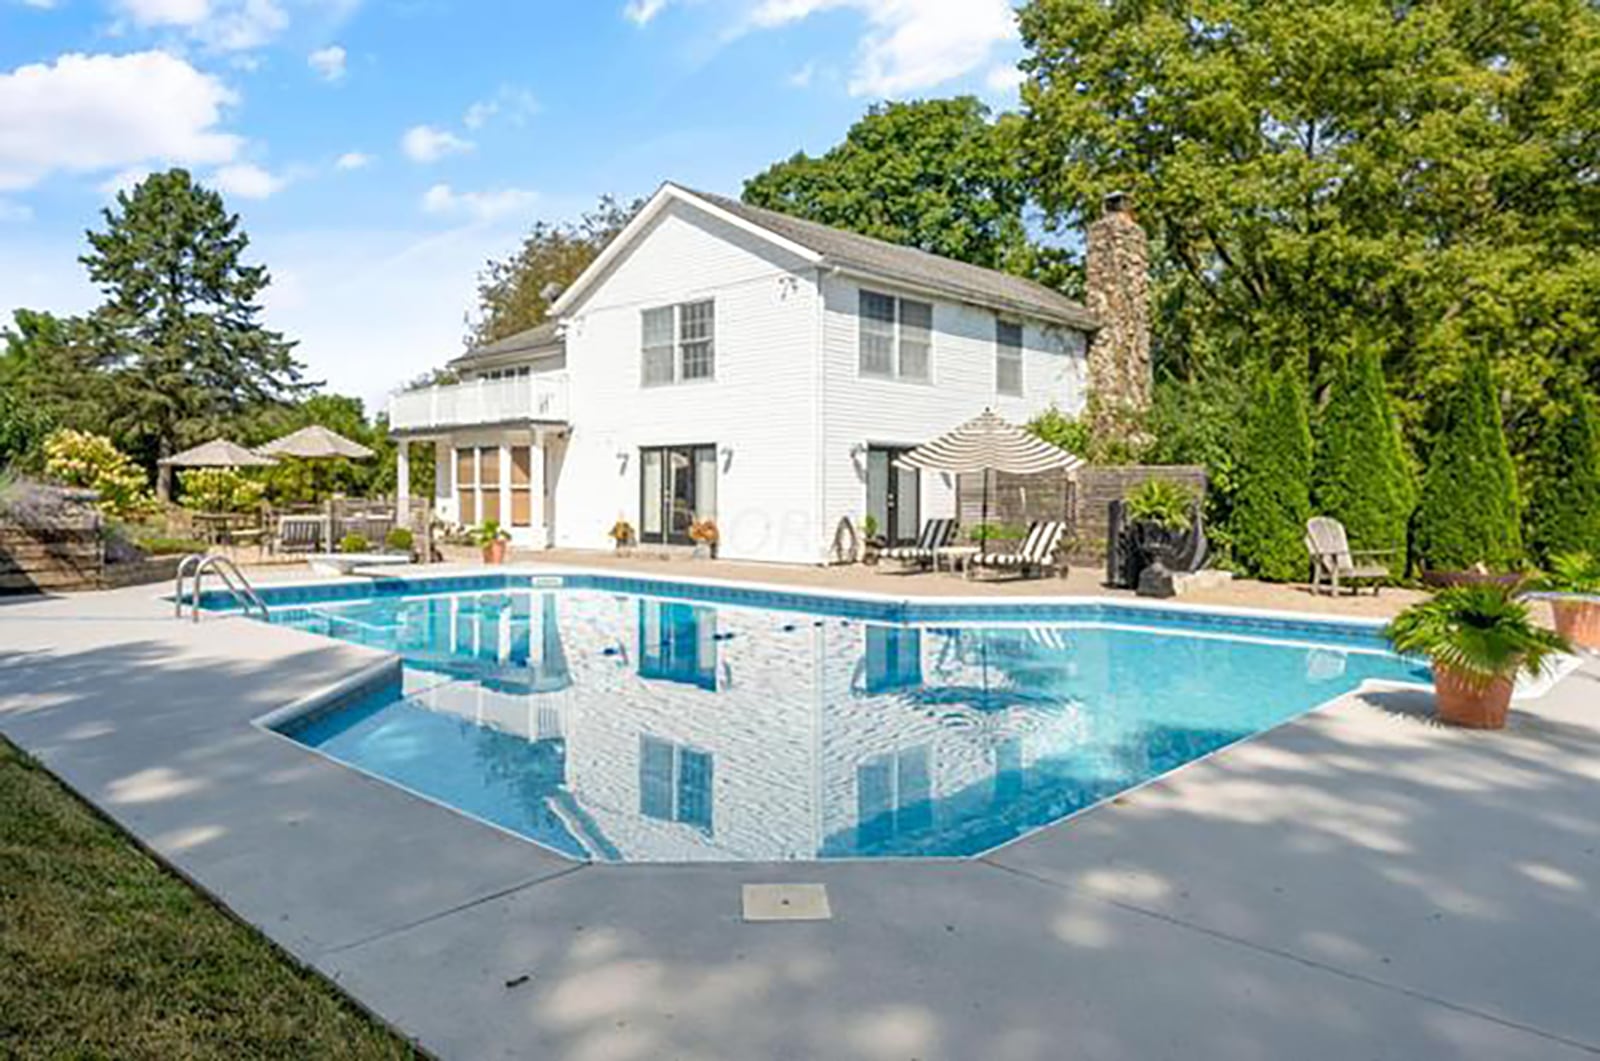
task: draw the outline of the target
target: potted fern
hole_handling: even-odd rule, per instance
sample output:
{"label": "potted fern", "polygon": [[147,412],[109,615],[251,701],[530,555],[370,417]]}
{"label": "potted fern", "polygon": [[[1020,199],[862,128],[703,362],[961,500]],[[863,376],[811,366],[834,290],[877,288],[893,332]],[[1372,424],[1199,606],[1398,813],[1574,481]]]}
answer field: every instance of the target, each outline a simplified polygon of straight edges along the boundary
{"label": "potted fern", "polygon": [[1552,594],[1550,600],[1557,632],[1576,645],[1593,650],[1600,650],[1600,560],[1585,551],[1557,555],[1551,558],[1549,572],[1536,583],[1537,587]]}
{"label": "potted fern", "polygon": [[861,527],[863,536],[862,547],[862,563],[872,566],[878,562],[880,552],[887,544],[885,538],[881,535],[879,521],[875,515],[869,513],[863,517]]}
{"label": "potted fern", "polygon": [[1427,657],[1432,662],[1438,716],[1445,722],[1471,728],[1498,729],[1504,726],[1516,677],[1522,673],[1538,675],[1551,655],[1571,651],[1566,637],[1532,623],[1527,606],[1510,588],[1493,582],[1450,587],[1400,613],[1383,631],[1395,650],[1403,654]]}
{"label": "potted fern", "polygon": [[1169,597],[1175,594],[1173,578],[1167,564],[1191,526],[1192,495],[1182,486],[1169,480],[1153,478],[1140,483],[1126,499],[1126,515],[1129,522],[1131,541],[1137,553],[1139,570],[1137,592],[1142,596]]}
{"label": "potted fern", "polygon": [[616,553],[622,555],[627,555],[631,553],[636,538],[634,526],[625,518],[619,516],[608,532],[608,536],[613,540]]}
{"label": "potted fern", "polygon": [[718,527],[714,520],[708,518],[693,520],[689,530],[689,536],[695,544],[694,551],[696,559],[714,558],[720,538]]}
{"label": "potted fern", "polygon": [[484,562],[488,564],[504,564],[511,535],[495,520],[486,520],[473,529],[472,535],[473,543],[481,549]]}

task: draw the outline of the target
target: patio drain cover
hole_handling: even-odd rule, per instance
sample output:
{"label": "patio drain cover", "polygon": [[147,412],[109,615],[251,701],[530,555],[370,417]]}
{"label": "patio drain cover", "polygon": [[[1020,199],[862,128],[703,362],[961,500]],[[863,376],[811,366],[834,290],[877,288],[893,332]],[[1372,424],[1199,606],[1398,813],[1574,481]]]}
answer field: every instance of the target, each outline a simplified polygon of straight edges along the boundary
{"label": "patio drain cover", "polygon": [[804,921],[831,920],[831,910],[825,886],[821,884],[744,884],[743,889],[743,919],[748,922],[769,921]]}

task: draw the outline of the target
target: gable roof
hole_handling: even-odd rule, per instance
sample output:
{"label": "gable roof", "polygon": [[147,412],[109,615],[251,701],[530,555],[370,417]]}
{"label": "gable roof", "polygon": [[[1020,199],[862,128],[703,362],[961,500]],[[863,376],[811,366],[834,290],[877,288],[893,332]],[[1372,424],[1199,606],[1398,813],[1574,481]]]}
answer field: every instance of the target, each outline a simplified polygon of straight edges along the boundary
{"label": "gable roof", "polygon": [[552,356],[560,353],[564,345],[558,331],[558,321],[548,320],[536,326],[484,345],[474,347],[448,362],[453,366],[519,353],[533,353],[537,356]]}
{"label": "gable roof", "polygon": [[667,182],[550,309],[553,316],[567,312],[670,202],[684,202],[777,245],[812,264],[944,294],[950,298],[1054,321],[1089,330],[1098,329],[1099,321],[1086,307],[1055,290],[1030,280],[754,206],[724,196],[693,190]]}

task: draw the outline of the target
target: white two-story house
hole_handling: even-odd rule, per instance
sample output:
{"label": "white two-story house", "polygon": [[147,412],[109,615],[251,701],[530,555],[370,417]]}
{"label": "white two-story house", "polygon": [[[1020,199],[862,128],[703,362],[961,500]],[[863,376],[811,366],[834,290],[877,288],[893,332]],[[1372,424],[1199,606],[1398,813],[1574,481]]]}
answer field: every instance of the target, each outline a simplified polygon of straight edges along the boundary
{"label": "white two-story house", "polygon": [[[553,305],[549,323],[470,352],[452,363],[464,382],[396,395],[390,406],[390,428],[399,439],[437,446],[434,506],[439,519],[464,526],[496,518],[522,547],[611,548],[608,532],[619,518],[633,524],[642,543],[687,543],[692,520],[715,519],[726,558],[811,563],[826,561],[840,519],[872,515],[890,540],[913,539],[923,518],[954,515],[954,483],[948,476],[899,470],[896,457],[990,407],[1018,423],[1053,405],[1073,414],[1083,408],[1089,385],[1089,346],[1100,321],[1086,307],[1034,282],[667,184]],[[409,479],[405,445],[400,447],[402,496]]]}

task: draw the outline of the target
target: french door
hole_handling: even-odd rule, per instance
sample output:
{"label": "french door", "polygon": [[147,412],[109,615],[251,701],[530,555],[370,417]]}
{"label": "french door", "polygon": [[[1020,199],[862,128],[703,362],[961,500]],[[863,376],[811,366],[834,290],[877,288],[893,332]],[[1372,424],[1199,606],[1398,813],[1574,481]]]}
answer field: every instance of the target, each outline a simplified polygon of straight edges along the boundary
{"label": "french door", "polygon": [[697,519],[716,519],[716,449],[712,444],[645,448],[641,450],[641,498],[640,541],[656,543],[691,544],[690,526]]}
{"label": "french door", "polygon": [[915,543],[920,529],[920,472],[897,467],[895,461],[911,450],[903,448],[870,446],[867,452],[867,513],[875,519],[879,532],[891,546]]}

